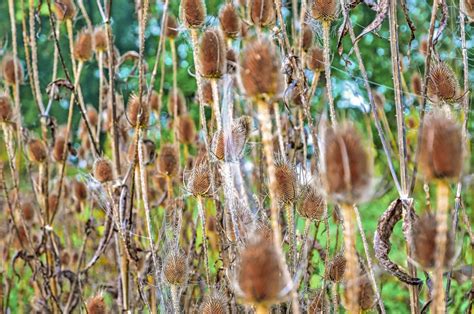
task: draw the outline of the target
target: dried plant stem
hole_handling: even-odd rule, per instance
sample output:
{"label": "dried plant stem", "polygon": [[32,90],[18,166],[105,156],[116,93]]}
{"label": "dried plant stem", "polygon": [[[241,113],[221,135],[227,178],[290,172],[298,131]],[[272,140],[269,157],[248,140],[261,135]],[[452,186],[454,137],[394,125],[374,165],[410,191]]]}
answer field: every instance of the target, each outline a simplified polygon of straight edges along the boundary
{"label": "dried plant stem", "polygon": [[84,5],[83,0],[78,0],[78,4],[80,8],[82,14],[86,22],[88,29],[91,30],[93,29],[93,26],[90,18],[89,15],[88,15]]}
{"label": "dried plant stem", "polygon": [[[178,105],[179,101],[178,101],[177,78],[177,63],[176,44],[174,39],[170,38],[170,44],[172,57],[173,77],[173,96],[175,104],[174,103],[172,116],[173,118],[173,128],[174,134],[173,139],[173,143],[177,143],[178,131]],[[178,149],[177,151],[179,155],[180,150]],[[179,148],[179,144],[175,145]],[[179,161],[179,156],[178,159]]]}
{"label": "dried plant stem", "polygon": [[356,217],[359,230],[362,239],[366,258],[369,271],[370,279],[372,284],[372,288],[374,289],[379,307],[382,314],[386,313],[382,298],[376,281],[371,258],[369,248],[366,237],[361,218],[359,210],[357,206],[353,206]]}
{"label": "dried plant stem", "polygon": [[166,177],[167,189],[168,199],[171,200],[173,199],[173,190],[172,179],[171,177],[167,175]]}
{"label": "dried plant stem", "polygon": [[170,287],[172,300],[174,313],[177,314],[181,313],[180,310],[180,305],[178,293],[178,287],[175,285],[171,285]]}
{"label": "dried plant stem", "polygon": [[279,106],[278,102],[274,102],[273,104],[273,108],[275,116],[275,124],[276,124],[278,140],[280,152],[280,156],[286,161],[286,154],[282,130]]}
{"label": "dried plant stem", "polygon": [[222,119],[220,109],[219,93],[218,88],[218,80],[216,79],[211,79],[211,84],[213,99],[213,110],[216,121],[217,129],[218,132],[222,130]]}
{"label": "dried plant stem", "polygon": [[306,170],[307,158],[307,143],[304,125],[304,121],[303,110],[302,111],[299,107],[298,109],[298,115],[300,132],[301,140],[303,144],[303,152],[302,165],[304,170]]}
{"label": "dried plant stem", "polygon": [[320,71],[316,71],[315,73],[314,71],[313,77],[308,95],[308,103],[311,104],[311,101],[314,96],[319,80],[320,76]]}
{"label": "dried plant stem", "polygon": [[198,212],[201,222],[202,239],[203,239],[202,245],[203,249],[203,254],[205,266],[206,278],[206,282],[209,287],[210,285],[210,270],[209,266],[208,247],[207,237],[206,222],[206,218],[204,208],[203,200],[201,196],[197,196],[196,199],[198,207]]}
{"label": "dried plant stem", "polygon": [[[104,67],[104,53],[101,51],[99,51],[97,57],[98,61],[99,75],[99,97],[98,114],[100,118],[102,115],[103,108],[104,86],[104,75],[103,71]],[[103,119],[98,119],[97,123],[96,136],[96,140],[98,144],[100,142],[101,120]]]}
{"label": "dried plant stem", "polygon": [[72,20],[67,18],[66,23],[67,32],[69,43],[70,57],[71,61],[74,78],[76,78],[77,74],[76,73],[76,64],[74,56],[74,46],[73,29]]}
{"label": "dried plant stem", "polygon": [[290,273],[294,272],[296,268],[296,260],[297,252],[296,254],[297,248],[296,242],[295,225],[295,220],[294,213],[293,204],[289,203],[284,205],[286,210],[288,227],[289,247],[289,251],[288,249],[289,257],[289,267]]}
{"label": "dried plant stem", "polygon": [[352,205],[347,204],[342,204],[341,206],[343,218],[344,230],[344,243],[345,247],[344,254],[346,261],[345,279],[347,292],[347,309],[349,313],[359,313],[359,285],[357,281],[360,273],[359,268],[359,264],[356,249],[356,233],[355,224],[356,219],[355,212]]}
{"label": "dried plant stem", "polygon": [[37,49],[36,42],[35,19],[34,14],[35,10],[34,5],[34,0],[29,0],[29,13],[30,39],[29,41],[31,46],[32,68],[33,72],[32,73],[32,77],[35,89],[33,90],[36,95],[36,100],[40,109],[42,115],[44,112],[44,107],[41,95],[40,85],[39,82],[38,68]]}
{"label": "dried plant stem", "polygon": [[333,282],[331,286],[331,299],[334,313],[339,313],[339,309],[338,290],[338,284],[334,282]]}
{"label": "dried plant stem", "polygon": [[335,127],[337,123],[333,96],[331,76],[331,68],[330,49],[329,44],[330,46],[329,38],[330,40],[330,22],[326,21],[322,21],[323,35],[323,47],[324,61],[326,81],[327,92],[328,102],[329,100],[330,117],[332,126]]}
{"label": "dried plant stem", "polygon": [[445,313],[446,307],[444,295],[443,278],[443,273],[445,262],[447,241],[448,223],[449,193],[449,184],[443,180],[439,180],[437,183],[437,201],[436,224],[436,236],[435,240],[436,246],[436,256],[434,276],[433,280],[434,282],[433,301],[431,304],[431,309],[432,313]]}

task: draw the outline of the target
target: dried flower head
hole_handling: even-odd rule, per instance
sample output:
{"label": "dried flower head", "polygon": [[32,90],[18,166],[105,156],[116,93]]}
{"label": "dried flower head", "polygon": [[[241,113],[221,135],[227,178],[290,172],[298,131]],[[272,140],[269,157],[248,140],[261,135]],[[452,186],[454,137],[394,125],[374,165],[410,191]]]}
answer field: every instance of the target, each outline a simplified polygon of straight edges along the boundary
{"label": "dried flower head", "polygon": [[229,4],[224,5],[220,11],[219,15],[220,25],[222,30],[224,34],[227,38],[235,38],[239,35],[241,28],[241,21],[240,17],[237,12],[236,8],[231,3],[227,3]]}
{"label": "dried flower head", "polygon": [[158,168],[161,173],[167,176],[172,177],[176,175],[178,171],[179,167],[178,153],[173,145],[169,144],[166,144],[161,147],[157,160],[158,164]]}
{"label": "dried flower head", "polygon": [[327,194],[335,201],[350,204],[356,203],[362,199],[367,193],[371,180],[371,166],[369,163],[369,157],[363,144],[360,135],[353,125],[347,123],[339,126],[339,129],[328,128],[325,133],[324,150],[324,181]]}
{"label": "dried flower head", "polygon": [[226,151],[225,150],[227,149],[229,159],[240,159],[244,150],[244,148],[251,130],[251,117],[247,116],[243,116],[239,118],[234,120],[232,124],[231,135],[230,140],[224,141],[224,133],[225,132],[221,131],[215,134],[212,141],[212,151],[214,156],[219,160],[224,160]]}
{"label": "dried flower head", "polygon": [[10,122],[13,116],[12,105],[11,100],[8,96],[4,95],[0,95],[0,122]]}
{"label": "dried flower head", "polygon": [[276,181],[275,188],[276,190],[274,192],[278,200],[283,203],[292,203],[296,199],[297,193],[297,175],[294,166],[292,165],[284,159],[280,157],[276,159],[275,164],[275,175]]}
{"label": "dried flower head", "polygon": [[226,49],[224,40],[219,30],[211,28],[205,31],[202,36],[199,47],[199,62],[200,74],[204,77],[213,79],[220,78],[224,73],[226,69]]}
{"label": "dried flower head", "polygon": [[206,8],[205,4],[203,0],[181,0],[180,10],[181,18],[187,28],[200,28],[204,24],[206,16]]}
{"label": "dried flower head", "polygon": [[339,12],[339,1],[335,0],[313,0],[311,6],[311,14],[313,18],[321,22],[329,22],[333,21],[338,18]]}
{"label": "dried flower head", "polygon": [[74,18],[76,14],[76,8],[74,4],[73,0],[55,0],[54,3],[55,12],[57,19],[61,21],[70,20],[74,19]]}
{"label": "dried flower head", "polygon": [[128,103],[127,112],[128,119],[130,123],[133,127],[145,127],[148,125],[149,115],[149,107],[144,102],[146,96],[143,96],[141,102],[139,96],[135,94],[132,94],[129,99]]}
{"label": "dried flower head", "polygon": [[160,99],[158,93],[154,90],[152,90],[150,97],[149,104],[149,108],[150,106],[151,110],[159,111],[160,109]]}
{"label": "dried flower head", "polygon": [[114,180],[113,179],[113,171],[111,162],[108,159],[100,158],[96,160],[94,164],[93,171],[94,176],[99,182],[103,183]]}
{"label": "dried flower head", "polygon": [[47,159],[48,155],[47,148],[45,144],[42,140],[36,139],[31,139],[28,143],[28,153],[29,159],[33,162],[37,163],[41,163],[43,162]]}
{"label": "dried flower head", "polygon": [[323,196],[319,193],[315,187],[311,186],[308,186],[303,189],[303,193],[300,201],[297,207],[298,213],[303,217],[307,219],[319,221],[323,218],[323,216],[325,209],[325,202]]}
{"label": "dried flower head", "polygon": [[207,163],[202,162],[194,166],[194,167],[190,172],[188,176],[186,184],[186,188],[192,195],[196,196],[205,197],[210,195],[212,191],[211,190],[211,173],[209,167]]}
{"label": "dried flower head", "polygon": [[92,127],[96,127],[98,122],[99,118],[97,110],[93,107],[88,105],[86,113],[87,117],[87,118],[89,122]]}
{"label": "dried flower head", "polygon": [[324,57],[323,50],[321,47],[317,46],[313,46],[308,52],[306,59],[307,68],[314,72],[323,72],[324,70]]}
{"label": "dried flower head", "polygon": [[32,221],[34,219],[35,211],[34,206],[33,208],[33,203],[28,201],[23,201],[20,206],[22,215],[23,215],[24,220],[29,222]]}
{"label": "dried flower head", "polygon": [[65,159],[67,151],[66,145],[67,145],[65,138],[61,135],[58,135],[55,139],[52,156],[55,161],[61,161]]}
{"label": "dried flower head", "polygon": [[312,295],[309,301],[308,302],[308,314],[329,313],[330,303],[326,294],[324,290],[322,289],[318,289],[312,293]]}
{"label": "dried flower head", "polygon": [[87,313],[92,314],[105,314],[106,312],[106,305],[103,297],[102,294],[97,294],[88,300],[87,305]]}
{"label": "dried flower head", "polygon": [[172,116],[174,115],[174,111],[177,105],[177,112],[178,116],[182,115],[183,114],[187,111],[186,106],[186,101],[182,92],[179,87],[175,93],[174,89],[170,90],[168,100],[168,114]]}
{"label": "dried flower head", "polygon": [[463,0],[464,4],[464,13],[466,14],[470,21],[473,21],[474,19],[474,1],[472,0]]}
{"label": "dried flower head", "polygon": [[429,48],[428,43],[428,42],[427,38],[423,38],[420,42],[419,51],[422,55],[426,56],[428,53]]}
{"label": "dried flower head", "polygon": [[[48,198],[48,207],[50,212],[50,216],[51,216],[55,215],[56,211],[58,208],[59,202],[59,198],[58,194],[54,193],[55,194],[50,194]],[[67,194],[66,192],[65,194]]]}
{"label": "dried flower head", "polygon": [[452,179],[460,176],[463,166],[463,144],[462,131],[459,125],[452,119],[441,112],[437,111],[429,114],[426,118],[422,136],[422,141],[420,147],[420,169],[424,176],[427,180],[447,178]]}
{"label": "dried flower head", "polygon": [[238,59],[237,61],[237,56],[236,52],[232,49],[228,49],[226,53],[226,73],[229,74],[235,74],[237,69],[237,65]]}
{"label": "dried flower head", "polygon": [[330,281],[335,282],[339,282],[343,280],[346,267],[346,260],[343,254],[337,254],[328,264],[327,266],[325,275]]}
{"label": "dried flower head", "polygon": [[312,28],[307,24],[305,24],[302,29],[302,48],[305,52],[309,50],[313,45],[314,38],[314,34]]}
{"label": "dried flower head", "polygon": [[202,101],[204,104],[211,105],[213,104],[213,98],[212,89],[212,85],[210,81],[205,81],[202,88]]}
{"label": "dried flower head", "polygon": [[[435,215],[429,214],[425,214],[413,225],[412,232],[412,240],[414,248],[413,252],[415,260],[426,270],[432,269],[435,266],[437,257],[436,254],[436,247],[437,223]],[[444,261],[444,267],[450,265],[454,256],[454,243],[451,232],[448,236]]]}
{"label": "dried flower head", "polygon": [[169,14],[168,13],[167,19],[167,23],[165,32],[165,36],[170,39],[174,39],[178,36],[179,32],[178,28],[178,24],[175,17],[173,15]]}
{"label": "dried flower head", "polygon": [[418,72],[416,72],[411,78],[411,89],[414,94],[418,96],[422,94],[422,89],[423,84],[422,79]]}
{"label": "dried flower head", "polygon": [[75,59],[83,62],[87,61],[92,58],[93,50],[93,40],[91,32],[88,30],[84,30],[78,34],[74,45],[74,50],[73,54]]}
{"label": "dried flower head", "polygon": [[431,101],[435,102],[435,103],[443,101],[447,102],[451,102],[455,100],[459,89],[459,83],[455,74],[451,68],[447,64],[443,62],[439,62],[431,67],[429,74],[427,85],[427,95]]}
{"label": "dried flower head", "polygon": [[250,12],[250,16],[252,23],[260,27],[265,27],[274,24],[275,20],[275,13],[274,4],[272,0],[250,0],[248,4]]}
{"label": "dried flower head", "polygon": [[82,201],[86,200],[87,198],[87,187],[85,183],[81,181],[75,180],[74,180],[72,185],[73,187],[74,194],[77,200]]}
{"label": "dried flower head", "polygon": [[228,302],[226,298],[222,293],[216,291],[206,296],[203,301],[200,307],[200,313],[205,314],[226,314],[230,312],[228,312],[228,308],[227,306]]}
{"label": "dried flower head", "polygon": [[94,50],[96,53],[99,52],[105,52],[107,49],[107,35],[105,29],[102,27],[99,27],[95,28],[93,36],[94,36]]}
{"label": "dried flower head", "polygon": [[187,273],[187,263],[186,256],[182,253],[178,251],[171,251],[165,258],[163,264],[163,273],[166,280],[169,284],[173,285],[178,286],[182,285],[185,281]]}
{"label": "dried flower head", "polygon": [[269,40],[255,40],[247,46],[242,55],[240,66],[240,79],[245,92],[248,96],[253,98],[264,97],[272,97],[280,95],[283,89],[283,77],[280,68],[281,66],[280,57],[274,45]]}
{"label": "dried flower head", "polygon": [[182,116],[178,117],[178,139],[180,143],[185,144],[192,144],[196,138],[196,129],[194,121],[190,115],[187,114]]}
{"label": "dried flower head", "polygon": [[16,80],[17,78],[20,85],[23,81],[23,70],[22,65],[19,59],[16,59],[17,64],[16,73],[15,75],[15,58],[10,54],[6,54],[3,58],[1,67],[2,71],[2,75],[4,80],[6,84],[12,86],[16,84]]}

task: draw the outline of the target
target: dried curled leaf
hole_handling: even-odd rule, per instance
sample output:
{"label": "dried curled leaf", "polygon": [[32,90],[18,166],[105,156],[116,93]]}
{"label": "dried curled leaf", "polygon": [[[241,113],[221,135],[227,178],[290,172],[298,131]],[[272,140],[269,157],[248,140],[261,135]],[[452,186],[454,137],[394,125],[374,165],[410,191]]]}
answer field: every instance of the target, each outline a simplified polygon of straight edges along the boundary
{"label": "dried curled leaf", "polygon": [[355,40],[355,42],[359,41],[362,37],[378,28],[383,22],[385,20],[388,10],[388,4],[389,4],[388,0],[381,0],[377,6],[377,14],[374,20],[359,34]]}

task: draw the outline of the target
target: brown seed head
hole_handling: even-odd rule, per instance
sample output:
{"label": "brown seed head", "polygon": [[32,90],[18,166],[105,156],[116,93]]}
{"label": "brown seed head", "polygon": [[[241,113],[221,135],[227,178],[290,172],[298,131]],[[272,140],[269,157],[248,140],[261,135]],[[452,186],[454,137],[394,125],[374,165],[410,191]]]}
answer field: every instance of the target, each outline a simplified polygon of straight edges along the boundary
{"label": "brown seed head", "polygon": [[314,38],[314,34],[312,29],[309,25],[305,24],[303,27],[302,32],[302,48],[305,52],[309,50],[313,45]]}
{"label": "brown seed head", "polygon": [[187,111],[186,106],[186,101],[182,92],[179,88],[178,88],[177,92],[174,92],[174,89],[170,90],[168,100],[168,114],[173,117],[175,108],[177,105],[177,112],[178,116],[182,115],[183,114]]}
{"label": "brown seed head", "polygon": [[204,24],[206,16],[206,8],[205,4],[203,0],[181,0],[181,4],[180,9],[181,19],[184,23],[187,28],[200,28]]}
{"label": "brown seed head", "polygon": [[325,173],[324,177],[327,194],[335,201],[351,204],[356,203],[366,194],[370,184],[371,176],[371,166],[369,163],[369,157],[364,146],[357,130],[350,124],[346,123],[339,126],[337,130],[330,128],[326,129],[325,140],[325,153],[324,157],[325,167]]}
{"label": "brown seed head", "polygon": [[85,183],[81,181],[75,180],[73,182],[73,188],[74,194],[77,200],[82,201],[86,200],[87,198],[87,187]]}
{"label": "brown seed head", "polygon": [[178,117],[178,139],[180,143],[185,144],[192,144],[196,138],[196,129],[194,121],[190,115],[187,114],[182,116]]}
{"label": "brown seed head", "polygon": [[44,142],[38,139],[31,139],[28,143],[28,151],[29,159],[33,162],[37,163],[41,163],[45,161],[46,160],[48,155],[47,148]]}
{"label": "brown seed head", "polygon": [[13,116],[12,105],[11,100],[8,96],[4,95],[0,95],[0,122],[10,122]]}
{"label": "brown seed head", "polygon": [[56,16],[59,21],[71,20],[75,18],[76,12],[76,8],[74,4],[73,0],[55,0],[54,3],[55,12]]}
{"label": "brown seed head", "polygon": [[283,89],[283,77],[280,69],[281,67],[280,57],[273,44],[267,40],[255,40],[247,46],[242,55],[240,66],[240,79],[246,94],[251,98],[266,97],[264,96],[272,97],[280,95]]}
{"label": "brown seed head", "polygon": [[[243,116],[233,121],[231,133],[231,142],[224,144],[224,133],[222,130],[214,135],[212,143],[212,151],[215,157],[219,160],[224,160],[225,156],[225,149],[228,149],[230,159],[241,158],[247,140],[250,133],[251,125],[251,118],[248,116]],[[229,145],[229,147],[225,146]]]}
{"label": "brown seed head", "polygon": [[35,211],[34,206],[33,208],[33,203],[28,201],[26,201],[21,203],[21,207],[22,213],[24,219],[29,222],[33,220],[34,219]]}
{"label": "brown seed head", "polygon": [[250,16],[252,23],[260,27],[265,27],[274,24],[275,20],[275,12],[274,5],[272,0],[250,0],[248,4],[250,12]]}
{"label": "brown seed head", "polygon": [[201,162],[192,169],[187,180],[186,186],[188,191],[195,196],[205,197],[211,194],[211,179],[209,166],[205,163]]}
{"label": "brown seed head", "polygon": [[107,159],[101,158],[102,159],[97,159],[94,164],[94,167],[93,172],[94,176],[99,182],[103,183],[114,180],[113,179],[113,171],[111,162]]}
{"label": "brown seed head", "polygon": [[328,263],[325,276],[331,281],[334,282],[339,282],[343,280],[346,267],[346,260],[343,254],[338,254]]}
{"label": "brown seed head", "polygon": [[201,76],[212,79],[220,78],[224,73],[226,69],[226,49],[224,40],[219,30],[211,28],[205,31],[202,36],[199,47],[199,61]]}
{"label": "brown seed head", "polygon": [[329,312],[330,303],[323,289],[317,289],[312,295],[308,303],[308,314],[312,314],[327,313]]}
{"label": "brown seed head", "polygon": [[[2,75],[6,85],[14,86],[16,82],[15,73],[15,58],[10,54],[6,54],[3,58],[1,67],[2,71]],[[16,76],[20,85],[23,81],[23,70],[22,65],[19,59],[16,59],[17,65]]]}
{"label": "brown seed head", "polygon": [[89,122],[92,127],[96,127],[99,119],[97,110],[93,107],[88,105],[86,115],[87,113],[87,118]]}
{"label": "brown seed head", "polygon": [[474,1],[472,0],[463,0],[464,2],[464,13],[466,14],[470,21],[473,21],[474,19]]}
{"label": "brown seed head", "polygon": [[422,173],[427,180],[438,179],[451,179],[458,178],[461,174],[463,166],[463,142],[462,131],[459,125],[452,119],[440,112],[435,112],[428,115],[423,129],[422,140],[420,148],[420,169]]}
{"label": "brown seed head", "polygon": [[418,96],[422,95],[422,88],[423,84],[422,79],[418,72],[416,72],[411,78],[411,89],[414,94]]}
{"label": "brown seed head", "polygon": [[241,28],[241,21],[240,17],[237,12],[236,8],[231,3],[227,3],[229,4],[224,5],[220,11],[219,15],[220,25],[222,30],[224,34],[227,38],[235,38],[239,35]]}
{"label": "brown seed head", "polygon": [[160,152],[158,156],[158,168],[161,173],[167,176],[172,177],[176,175],[178,171],[179,167],[179,163],[178,156],[177,152],[174,146],[170,144],[166,144],[161,147]]}
{"label": "brown seed head", "polygon": [[298,213],[303,217],[307,219],[319,221],[322,219],[324,213],[325,205],[323,196],[317,191],[315,187],[311,186],[307,186],[303,191],[303,195],[297,207]]}
{"label": "brown seed head", "polygon": [[101,27],[97,27],[94,31],[94,50],[96,53],[101,52],[105,52],[107,49],[107,35],[105,29]]}
{"label": "brown seed head", "polygon": [[67,152],[65,136],[59,135],[55,138],[55,142],[53,148],[53,153],[52,155],[54,160],[59,162],[60,161],[64,160],[65,157]]}
{"label": "brown seed head", "polygon": [[105,314],[106,312],[106,305],[103,296],[100,294],[97,295],[89,299],[87,303],[87,312],[90,314]]}
{"label": "brown seed head", "polygon": [[420,43],[419,50],[420,53],[425,56],[428,54],[428,48],[429,50],[428,41],[426,38],[423,38]]}
{"label": "brown seed head", "polygon": [[283,159],[278,158],[275,163],[275,178],[276,176],[275,194],[279,201],[285,203],[290,203],[294,201],[296,197],[297,193],[297,177],[296,172],[293,166]]}
{"label": "brown seed head", "polygon": [[338,18],[339,12],[339,1],[335,0],[313,0],[311,7],[311,14],[313,18],[321,22],[331,22]]}
{"label": "brown seed head", "polygon": [[217,292],[213,292],[212,294],[205,297],[200,307],[200,313],[205,314],[225,314],[229,313],[228,310],[227,304],[228,304],[226,297],[221,293]]}
{"label": "brown seed head", "polygon": [[323,50],[321,47],[317,46],[313,46],[308,52],[306,59],[306,62],[307,66],[311,71],[316,72],[323,72],[324,70],[324,57]]}
{"label": "brown seed head", "polygon": [[186,257],[183,253],[179,252],[170,252],[166,257],[163,264],[163,273],[167,282],[172,285],[179,286],[183,284],[186,278],[187,268],[187,262]]}
{"label": "brown seed head", "polygon": [[236,52],[232,49],[228,49],[226,53],[226,63],[227,67],[226,68],[226,72],[229,74],[235,74],[237,69],[237,62],[238,64],[237,56]]}
{"label": "brown seed head", "polygon": [[453,70],[446,64],[441,61],[433,66],[430,70],[427,86],[427,95],[429,99],[436,103],[441,101],[450,102],[454,101],[457,95],[459,88],[459,83]]}
{"label": "brown seed head", "polygon": [[203,99],[202,100],[204,104],[211,105],[213,104],[213,97],[212,90],[212,86],[210,81],[205,81],[203,85],[202,91],[202,95]]}
{"label": "brown seed head", "polygon": [[154,90],[151,93],[150,97],[149,106],[152,110],[159,111],[160,109],[160,101],[158,93]]}
{"label": "brown seed head", "polygon": [[58,208],[59,204],[59,199],[58,194],[54,193],[55,194],[50,194],[48,198],[48,206],[50,213],[51,216],[53,216]]}
{"label": "brown seed head", "polygon": [[174,16],[169,14],[167,17],[167,22],[165,34],[169,39],[174,39],[178,36],[179,32],[178,28],[178,24],[175,17]]}
{"label": "brown seed head", "polygon": [[129,97],[127,111],[128,119],[130,123],[133,127],[137,127],[137,123],[140,128],[148,126],[149,114],[149,108],[147,104],[146,106],[144,102],[146,96],[142,96],[142,100],[140,102],[139,95],[134,94]]}
{"label": "brown seed head", "polygon": [[91,58],[93,53],[92,36],[91,32],[87,30],[83,30],[85,31],[80,32],[76,38],[76,40],[74,46],[74,58],[77,60],[83,61],[83,62],[87,61]]}

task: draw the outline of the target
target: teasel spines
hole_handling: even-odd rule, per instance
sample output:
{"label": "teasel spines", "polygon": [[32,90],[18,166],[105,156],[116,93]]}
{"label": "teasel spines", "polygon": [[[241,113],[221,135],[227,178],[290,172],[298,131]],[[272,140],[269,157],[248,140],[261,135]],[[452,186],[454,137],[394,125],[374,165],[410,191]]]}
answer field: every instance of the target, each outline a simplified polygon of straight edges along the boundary
{"label": "teasel spines", "polygon": [[174,39],[178,36],[179,32],[178,24],[175,17],[173,15],[169,14],[168,13],[166,24],[167,22],[166,26],[165,35],[167,38]]}
{"label": "teasel spines", "polygon": [[179,117],[178,118],[178,141],[183,144],[192,144],[196,138],[196,127],[194,121],[190,115],[186,114]]}
{"label": "teasel spines", "polygon": [[164,277],[169,284],[176,286],[180,286],[184,284],[186,279],[187,273],[187,261],[186,257],[183,253],[179,251],[172,251],[168,253],[164,260],[163,265],[163,273]]}
{"label": "teasel spines", "polygon": [[451,102],[455,100],[458,95],[459,83],[457,78],[454,72],[446,63],[442,62],[438,62],[431,67],[429,74],[427,85],[427,95],[430,100],[436,103],[442,101],[447,102]]}
{"label": "teasel spines", "polygon": [[281,95],[283,89],[283,77],[281,71],[281,62],[280,57],[275,47],[270,41],[265,39],[261,40],[255,40],[247,46],[242,54],[240,65],[240,80],[246,94],[251,98],[270,98]]}
{"label": "teasel spines", "polygon": [[94,51],[97,53],[100,52],[106,52],[107,48],[107,35],[105,29],[102,27],[96,27],[93,34]]}
{"label": "teasel spines", "polygon": [[74,44],[74,52],[73,50],[74,58],[77,60],[83,61],[83,62],[87,61],[92,58],[93,50],[93,39],[92,35],[90,31],[86,29],[82,31],[77,35],[76,40]]}
{"label": "teasel spines", "polygon": [[178,153],[175,147],[171,144],[164,144],[161,148],[157,158],[158,168],[160,173],[169,177],[174,177],[178,172],[179,168],[179,164]]}
{"label": "teasel spines", "polygon": [[308,309],[307,307],[308,314],[312,314],[327,313],[329,312],[330,305],[330,301],[329,301],[325,292],[323,289],[318,289],[312,293],[310,298],[308,301]]}
{"label": "teasel spines", "polygon": [[339,12],[339,0],[312,0],[311,7],[311,16],[315,19],[321,22],[329,22],[333,21],[338,18]]}
{"label": "teasel spines", "polygon": [[94,163],[93,170],[93,174],[94,176],[99,182],[104,183],[108,182],[113,180],[113,170],[111,162],[107,159],[103,158],[98,158]]}
{"label": "teasel spines", "polygon": [[199,47],[199,64],[200,74],[204,77],[211,79],[216,79],[221,77],[225,72],[226,68],[226,49],[224,40],[221,33],[218,29],[211,28],[205,31],[202,35]]}
{"label": "teasel spines", "polygon": [[54,160],[58,162],[64,160],[65,156],[67,152],[66,146],[67,144],[66,140],[63,135],[59,135],[57,136],[56,136],[53,148],[52,156]]}
{"label": "teasel spines", "polygon": [[141,100],[139,96],[135,94],[132,94],[129,99],[127,109],[127,114],[128,120],[133,127],[141,127],[139,128],[147,127],[149,118],[149,108],[147,104],[145,104],[145,96],[143,96]]}
{"label": "teasel spines", "polygon": [[102,295],[103,294],[98,294],[89,299],[87,302],[86,309],[87,307],[87,313],[92,314],[105,314],[107,311],[105,301]]}
{"label": "teasel spines", "polygon": [[1,67],[2,72],[2,76],[6,84],[12,86],[16,84],[16,80],[17,78],[19,84],[23,83],[23,68],[21,63],[19,59],[17,57],[16,60],[17,65],[16,70],[16,78],[15,75],[15,59],[12,54],[7,54],[3,57]]}
{"label": "teasel spines", "polygon": [[326,278],[333,282],[339,282],[343,280],[346,269],[346,259],[342,253],[335,255],[332,260],[330,260],[327,266],[325,274]]}
{"label": "teasel spines", "polygon": [[426,118],[425,125],[423,129],[422,140],[420,144],[420,169],[426,180],[439,179],[453,179],[458,178],[461,174],[463,166],[463,139],[461,127],[451,118],[441,111],[436,111],[429,114]]}
{"label": "teasel spines", "polygon": [[6,95],[0,95],[0,122],[10,122],[13,116],[12,105],[11,98]]}
{"label": "teasel spines", "polygon": [[206,16],[206,8],[205,4],[203,0],[181,0],[180,11],[180,15],[181,19],[184,23],[187,28],[200,28],[204,24]]}
{"label": "teasel spines", "polygon": [[248,9],[250,10],[250,16],[251,22],[259,27],[264,27],[272,25],[275,23],[275,11],[274,4],[273,0],[250,0]]}
{"label": "teasel spines", "polygon": [[209,196],[212,192],[211,188],[211,172],[208,164],[204,162],[200,162],[199,164],[195,165],[189,174],[186,180],[186,189],[193,195],[197,197],[205,197]]}
{"label": "teasel spines", "polygon": [[[244,148],[249,136],[252,122],[251,117],[247,116],[243,116],[239,118],[234,120],[232,124],[231,134],[231,138],[232,146],[227,148],[231,159],[240,158],[243,152]],[[225,143],[224,135],[224,131],[218,131],[214,136],[212,142],[212,147],[211,147],[214,157],[219,160],[224,160],[225,154],[226,145],[229,145],[231,143]]]}
{"label": "teasel spines", "polygon": [[30,139],[27,146],[29,159],[33,162],[38,163],[42,163],[47,159],[48,155],[48,151],[46,145],[42,140],[36,139]]}
{"label": "teasel spines", "polygon": [[221,8],[219,15],[219,19],[221,28],[226,38],[234,39],[238,37],[241,29],[241,19],[236,9],[232,3],[228,3]]}
{"label": "teasel spines", "polygon": [[311,186],[303,187],[303,192],[297,208],[298,213],[303,217],[310,220],[320,221],[323,217],[325,209],[325,203],[324,198],[321,193],[319,193],[315,187]]}
{"label": "teasel spines", "polygon": [[70,20],[74,19],[74,18],[76,14],[76,8],[74,4],[73,0],[56,0],[53,2],[55,10],[54,11],[57,18],[57,19],[61,21]]}
{"label": "teasel spines", "polygon": [[217,291],[215,291],[211,293],[212,294],[206,296],[201,304],[200,309],[200,313],[205,314],[226,314],[230,312],[228,312],[228,308],[227,306],[228,302],[225,296],[221,293]]}
{"label": "teasel spines", "polygon": [[87,199],[88,193],[86,184],[84,182],[76,180],[74,180],[72,186],[74,194],[74,195],[78,201],[84,201]]}
{"label": "teasel spines", "polygon": [[297,175],[294,166],[292,165],[281,156],[275,159],[275,164],[276,188],[275,194],[279,201],[286,204],[291,203],[296,199],[297,193]]}

